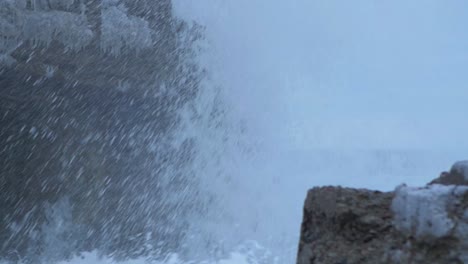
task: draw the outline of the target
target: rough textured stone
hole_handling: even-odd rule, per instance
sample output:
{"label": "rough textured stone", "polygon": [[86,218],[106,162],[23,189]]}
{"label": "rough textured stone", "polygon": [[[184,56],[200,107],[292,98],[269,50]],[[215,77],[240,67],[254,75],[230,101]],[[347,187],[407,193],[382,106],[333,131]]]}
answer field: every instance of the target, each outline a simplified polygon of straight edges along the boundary
{"label": "rough textured stone", "polygon": [[[414,188],[404,185],[398,186],[394,192],[385,192],[337,187],[320,187],[311,189],[306,198],[297,259],[297,264],[311,264],[396,263],[468,263],[468,187],[451,184],[445,180],[442,184],[432,183],[426,187]],[[452,168],[449,174],[454,175],[464,175],[460,163],[456,163]]]}
{"label": "rough textured stone", "polygon": [[390,210],[392,198],[392,193],[336,187],[323,187],[311,189],[308,193],[304,209],[304,217],[301,232],[301,236],[297,263],[303,264],[316,263],[340,263],[344,264],[357,263],[381,263],[384,255],[386,243],[394,232],[391,223],[392,216]]}

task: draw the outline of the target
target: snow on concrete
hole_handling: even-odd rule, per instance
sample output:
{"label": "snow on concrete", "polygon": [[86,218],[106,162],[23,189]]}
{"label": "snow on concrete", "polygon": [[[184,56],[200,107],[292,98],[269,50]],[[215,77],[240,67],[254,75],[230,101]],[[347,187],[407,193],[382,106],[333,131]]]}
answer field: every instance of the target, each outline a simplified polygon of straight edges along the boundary
{"label": "snow on concrete", "polygon": [[459,161],[454,164],[451,169],[451,173],[456,173],[462,175],[463,175],[464,179],[468,181],[468,160],[463,160],[465,161]]}
{"label": "snow on concrete", "polygon": [[458,186],[445,186],[436,184],[423,188],[414,188],[403,185],[397,187],[392,205],[392,209],[394,213],[394,221],[395,226],[399,231],[408,233],[419,239],[423,239],[440,238],[446,236],[451,235],[457,224],[455,220],[450,217],[449,210],[464,192],[468,191],[468,187]]}
{"label": "snow on concrete", "polygon": [[103,8],[102,13],[102,34],[101,45],[104,50],[116,55],[120,53],[125,47],[133,48],[138,50],[150,47],[153,42],[152,37],[152,32],[147,21],[141,18],[129,15],[126,9],[123,5],[112,5],[111,1],[107,1],[108,5]]}
{"label": "snow on concrete", "polygon": [[33,40],[35,43],[47,46],[54,40],[56,40],[63,44],[67,49],[78,50],[89,44],[93,37],[93,32],[89,29],[87,20],[85,16],[81,14],[51,10],[52,11],[23,12],[23,21],[22,30],[23,38]]}

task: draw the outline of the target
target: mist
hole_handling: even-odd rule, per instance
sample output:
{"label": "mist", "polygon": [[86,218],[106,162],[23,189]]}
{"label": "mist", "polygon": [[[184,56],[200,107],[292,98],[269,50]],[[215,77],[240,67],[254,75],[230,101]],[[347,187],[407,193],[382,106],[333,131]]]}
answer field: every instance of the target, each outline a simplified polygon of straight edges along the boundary
{"label": "mist", "polygon": [[[302,211],[302,203],[308,189],[314,186],[335,185],[392,191],[398,184],[424,185],[456,161],[464,158],[466,146],[465,132],[468,126],[463,120],[468,110],[466,85],[468,77],[463,71],[468,65],[467,33],[463,26],[467,21],[464,11],[468,4],[461,1],[355,1],[347,3],[340,1],[227,1],[175,1],[176,14],[187,20],[193,20],[205,27],[205,48],[200,59],[208,69],[211,83],[222,88],[229,121],[242,127],[244,143],[250,151],[230,150],[228,172],[234,179],[223,188],[217,187],[224,201],[232,201],[224,210],[230,211],[236,221],[243,223],[246,236],[273,246],[275,252],[297,238]],[[289,264],[295,254],[293,248],[287,258]]]}
{"label": "mist", "polygon": [[[41,56],[36,59],[42,70],[36,77],[50,103],[37,102],[42,117],[61,116],[55,128],[60,140],[41,139],[44,149],[57,156],[52,161],[72,164],[78,152],[78,165],[58,165],[51,170],[69,176],[68,190],[57,175],[53,202],[31,199],[31,210],[47,205],[49,223],[39,230],[50,241],[46,250],[39,248],[36,253],[47,261],[63,245],[66,258],[61,263],[116,263],[112,241],[121,239],[122,263],[284,264],[295,262],[304,199],[308,189],[316,186],[333,185],[389,191],[401,184],[424,186],[455,161],[465,159],[468,104],[468,62],[467,1],[373,1],[302,0],[290,1],[268,0],[187,0],[134,2],[109,0],[88,10],[77,8],[84,2],[72,1],[62,7],[59,1],[37,2],[37,13],[31,12],[30,1],[4,0],[4,6],[14,6],[43,22],[60,14],[57,21],[78,21],[80,26],[68,36],[60,23],[43,26],[48,30],[32,30],[34,20],[26,28],[16,16],[1,23],[18,26],[20,31],[0,29],[15,45],[3,52],[0,62],[29,64],[28,56],[14,51],[24,43],[42,41],[45,46],[41,54],[55,54],[52,40],[77,49],[64,49],[58,66],[44,65]],[[73,239],[83,236],[76,222],[87,222],[90,211],[102,213],[90,218],[103,237],[97,244],[80,248],[56,237],[71,230]],[[35,120],[35,108],[17,108],[14,101],[4,106],[13,126],[3,137],[7,143],[20,127],[15,111],[27,109],[32,115],[25,123]],[[48,167],[49,161],[31,161],[21,152],[7,152],[4,148],[12,168],[21,169],[14,161],[22,160],[36,172],[36,163]],[[36,226],[26,220],[29,211],[23,208],[24,236],[11,235],[27,244]],[[24,90],[31,77],[14,67],[0,74],[18,71],[8,83],[9,94],[15,94],[16,81],[25,74]],[[110,182],[115,179],[113,193],[98,201],[89,195],[82,199],[83,188],[100,196]],[[72,107],[56,108],[55,89],[63,92]],[[70,62],[85,65],[83,72],[61,66]],[[63,133],[75,116],[78,121],[70,134]],[[36,180],[44,186],[53,178],[41,174]],[[114,212],[112,202],[123,198],[121,210]],[[62,233],[54,224],[69,223]],[[35,148],[36,141],[24,141],[24,146]],[[13,192],[5,194],[21,201],[23,197]],[[21,261],[19,253],[11,250],[12,258]],[[88,86],[80,90],[74,88],[81,81]],[[33,126],[29,133],[34,140],[37,128]],[[81,48],[73,39],[73,35],[83,41]],[[84,167],[89,180],[80,179]],[[18,223],[5,221],[5,226],[14,227]],[[131,237],[137,231],[140,245]],[[40,158],[49,155],[43,151],[35,154]],[[95,24],[91,31],[87,26],[88,20]],[[81,209],[77,217],[70,208]],[[6,175],[15,180],[13,169]],[[26,185],[25,193],[37,186]],[[98,70],[109,71],[112,75],[103,75]],[[71,193],[79,198],[67,200]],[[142,79],[131,83],[137,74]],[[25,172],[24,178],[36,176]],[[49,121],[36,121],[42,126]],[[115,136],[121,140],[114,145]],[[145,247],[149,255],[140,250]]]}
{"label": "mist", "polygon": [[468,95],[466,87],[468,76],[461,70],[468,66],[468,53],[465,48],[468,41],[468,35],[462,25],[467,21],[463,12],[468,4],[461,1],[442,2],[438,1],[360,1],[349,3],[338,1],[206,1],[176,1],[176,13],[187,19],[196,21],[206,27],[206,40],[209,46],[206,52],[209,68],[216,82],[227,90],[231,109],[257,139],[266,145],[281,152],[288,150],[397,150],[456,153],[466,148],[465,132],[467,125],[462,120],[468,109],[466,102]]}

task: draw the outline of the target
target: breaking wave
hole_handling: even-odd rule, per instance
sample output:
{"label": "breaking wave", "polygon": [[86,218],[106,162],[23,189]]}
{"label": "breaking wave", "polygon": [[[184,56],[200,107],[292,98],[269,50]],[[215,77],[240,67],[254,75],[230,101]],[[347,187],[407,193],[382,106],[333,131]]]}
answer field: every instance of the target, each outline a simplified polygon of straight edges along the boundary
{"label": "breaking wave", "polygon": [[[387,49],[386,36],[363,18],[385,10],[385,6],[359,3],[355,12],[345,13],[338,2],[243,0],[229,1],[201,0],[154,1],[104,0],[97,20],[94,16],[95,1],[28,1],[0,0],[0,67],[0,84],[7,88],[1,99],[0,158],[5,161],[0,169],[6,179],[0,201],[5,218],[0,221],[0,250],[4,263],[113,264],[294,264],[302,214],[302,203],[308,188],[318,185],[337,185],[388,190],[401,183],[422,185],[462,155],[462,132],[446,132],[442,127],[448,123],[414,107],[407,94],[418,95],[421,90],[405,87],[393,92],[387,83],[388,65],[400,65],[393,56],[381,56],[376,64],[377,48]],[[394,79],[430,89],[432,84],[418,81],[427,75],[426,68],[415,72],[416,78],[407,75],[410,69],[396,70]],[[446,111],[465,107],[462,95],[443,107]],[[388,31],[397,35],[404,25],[379,20]],[[418,65],[417,45],[407,47],[417,55],[414,59],[404,50],[394,49],[400,57],[409,57]],[[425,6],[427,12],[441,10],[435,5]],[[423,29],[420,40],[432,43]],[[459,131],[466,131],[464,125],[454,122]],[[361,39],[349,33],[357,31],[365,36]],[[403,97],[402,110],[394,111]],[[425,27],[423,23],[411,24],[413,28]],[[381,94],[372,87],[383,86]],[[413,14],[403,13],[408,22]],[[421,13],[421,20],[432,21]],[[453,90],[460,96],[467,91]]]}

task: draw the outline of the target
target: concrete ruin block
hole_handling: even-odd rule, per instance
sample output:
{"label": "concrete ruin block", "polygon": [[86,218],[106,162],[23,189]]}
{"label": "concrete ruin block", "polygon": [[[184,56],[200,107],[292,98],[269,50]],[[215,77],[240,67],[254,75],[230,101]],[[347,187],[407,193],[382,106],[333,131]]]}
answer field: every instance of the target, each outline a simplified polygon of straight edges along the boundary
{"label": "concrete ruin block", "polygon": [[[409,187],[405,185],[398,186],[394,192],[385,192],[337,187],[326,187],[314,188],[309,191],[305,202],[303,219],[297,259],[297,264],[337,264],[412,263],[468,263],[468,186],[450,184],[445,178],[443,183],[432,183],[424,187]],[[447,174],[454,175],[460,179],[466,175],[467,162],[457,162]]]}

